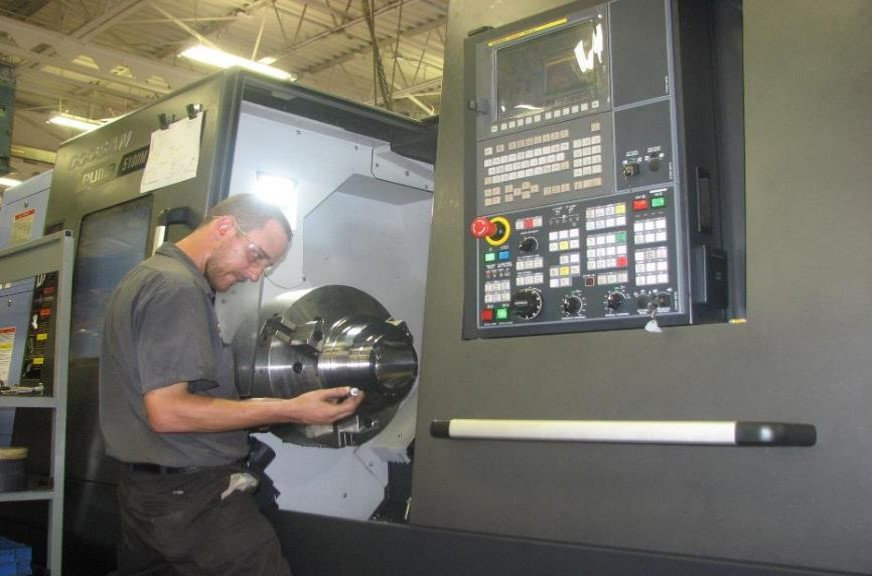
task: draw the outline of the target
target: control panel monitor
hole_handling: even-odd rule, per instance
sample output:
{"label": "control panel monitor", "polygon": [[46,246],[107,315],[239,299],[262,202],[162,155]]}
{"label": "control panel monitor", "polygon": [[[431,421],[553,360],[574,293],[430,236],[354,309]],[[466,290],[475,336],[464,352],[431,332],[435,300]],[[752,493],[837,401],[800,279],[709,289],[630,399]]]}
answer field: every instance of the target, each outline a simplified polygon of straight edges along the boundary
{"label": "control panel monitor", "polygon": [[[672,4],[663,0],[620,0],[594,7],[567,7],[467,38],[467,60],[475,63],[468,72],[466,146],[475,159],[464,176],[468,230],[465,254],[464,338],[479,338],[668,325],[693,323],[703,319],[694,308],[694,254],[701,248],[709,268],[722,247],[718,225],[696,226],[699,221],[717,221],[718,192],[710,176],[717,173],[714,145],[696,145],[716,133],[688,134],[683,119],[696,88],[679,83],[681,59],[672,29]],[[708,200],[701,215],[695,195],[695,173],[704,173]],[[723,308],[712,316],[723,318]]]}

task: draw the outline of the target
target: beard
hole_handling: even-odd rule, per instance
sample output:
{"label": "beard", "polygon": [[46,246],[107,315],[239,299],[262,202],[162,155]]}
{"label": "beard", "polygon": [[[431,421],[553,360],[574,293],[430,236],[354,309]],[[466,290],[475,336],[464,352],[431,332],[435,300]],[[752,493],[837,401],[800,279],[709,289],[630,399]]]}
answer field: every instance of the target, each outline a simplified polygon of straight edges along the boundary
{"label": "beard", "polygon": [[216,292],[224,292],[228,290],[235,284],[245,280],[245,278],[232,271],[227,264],[224,254],[219,253],[207,262],[205,268],[204,275],[212,288]]}

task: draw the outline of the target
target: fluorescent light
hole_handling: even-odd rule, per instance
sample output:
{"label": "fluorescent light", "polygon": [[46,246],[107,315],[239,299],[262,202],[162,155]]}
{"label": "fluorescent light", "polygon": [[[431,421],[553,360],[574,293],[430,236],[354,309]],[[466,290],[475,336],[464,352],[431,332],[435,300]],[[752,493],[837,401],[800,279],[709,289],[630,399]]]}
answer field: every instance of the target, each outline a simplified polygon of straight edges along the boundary
{"label": "fluorescent light", "polygon": [[83,131],[90,131],[102,125],[101,122],[96,121],[63,113],[52,116],[47,122],[50,123]]}
{"label": "fluorescent light", "polygon": [[227,53],[223,51],[202,45],[197,45],[182,52],[181,56],[195,61],[222,68],[228,68],[233,66],[237,66],[274,78],[281,80],[292,81],[296,80],[296,75],[267,65]]}
{"label": "fluorescent light", "polygon": [[296,190],[296,181],[292,179],[264,172],[257,172],[257,181],[253,192],[258,196],[265,201],[279,206],[286,215],[294,230],[296,229],[297,209],[297,202],[298,198]]}
{"label": "fluorescent light", "polygon": [[0,177],[0,186],[11,187],[21,184],[21,181],[13,178],[4,177]]}

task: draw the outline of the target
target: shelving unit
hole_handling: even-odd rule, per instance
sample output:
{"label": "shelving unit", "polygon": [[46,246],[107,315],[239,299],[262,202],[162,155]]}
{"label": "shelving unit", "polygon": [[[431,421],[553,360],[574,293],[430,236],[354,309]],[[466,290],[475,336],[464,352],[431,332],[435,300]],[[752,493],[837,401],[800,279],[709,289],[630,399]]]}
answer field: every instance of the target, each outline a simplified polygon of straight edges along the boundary
{"label": "shelving unit", "polygon": [[0,252],[0,284],[57,272],[57,284],[52,311],[54,317],[52,334],[47,337],[52,353],[52,384],[50,396],[32,397],[18,397],[0,396],[0,407],[19,408],[38,408],[52,411],[50,479],[50,488],[9,492],[0,492],[0,502],[48,501],[47,564],[49,574],[57,576],[61,574],[65,464],[68,355],[70,326],[70,303],[74,243],[71,231],[61,231]]}

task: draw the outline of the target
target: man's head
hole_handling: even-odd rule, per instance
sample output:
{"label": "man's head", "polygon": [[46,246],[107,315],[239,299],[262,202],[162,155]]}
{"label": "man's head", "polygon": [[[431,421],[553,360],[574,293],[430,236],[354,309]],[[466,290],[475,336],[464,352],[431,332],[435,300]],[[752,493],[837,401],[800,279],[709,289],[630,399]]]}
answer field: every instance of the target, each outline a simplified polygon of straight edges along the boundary
{"label": "man's head", "polygon": [[253,194],[238,194],[215,205],[209,212],[200,229],[207,233],[210,240],[209,254],[204,263],[204,274],[215,292],[224,292],[236,283],[247,280],[257,281],[282,259],[292,238],[291,225],[279,207],[263,201]]}

